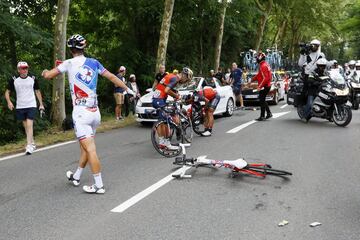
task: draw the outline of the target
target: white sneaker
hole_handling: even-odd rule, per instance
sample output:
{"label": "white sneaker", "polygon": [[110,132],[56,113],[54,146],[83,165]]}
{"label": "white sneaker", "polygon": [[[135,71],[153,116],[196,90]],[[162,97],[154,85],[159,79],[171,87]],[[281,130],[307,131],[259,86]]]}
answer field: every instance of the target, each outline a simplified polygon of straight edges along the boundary
{"label": "white sneaker", "polygon": [[169,140],[170,139],[164,139],[163,147],[164,145],[168,150],[175,151],[179,150],[179,146],[173,146]]}
{"label": "white sneaker", "polygon": [[31,144],[32,146],[34,152],[37,148],[36,144],[34,143]]}
{"label": "white sneaker", "polygon": [[209,137],[207,136],[211,136],[211,132],[210,131],[206,131],[202,133],[202,136]]}
{"label": "white sneaker", "polygon": [[85,185],[84,184],[83,189],[86,193],[89,193],[94,194],[92,193],[100,194],[104,194],[105,192],[105,188],[103,187],[100,188],[96,187],[95,183],[94,185],[89,186]]}
{"label": "white sneaker", "polygon": [[25,154],[27,155],[31,155],[32,154],[34,150],[32,145],[30,144],[26,146],[26,149]]}
{"label": "white sneaker", "polygon": [[74,186],[79,186],[80,184],[80,180],[74,179],[73,174],[73,172],[71,171],[67,171],[66,173],[66,177],[67,177],[69,181],[71,181]]}

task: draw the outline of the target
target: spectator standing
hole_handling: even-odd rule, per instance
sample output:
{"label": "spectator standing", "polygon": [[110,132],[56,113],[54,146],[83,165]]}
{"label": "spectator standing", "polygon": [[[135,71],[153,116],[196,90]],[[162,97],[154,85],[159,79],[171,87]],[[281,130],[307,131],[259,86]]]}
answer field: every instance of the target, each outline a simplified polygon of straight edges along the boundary
{"label": "spectator standing", "polygon": [[28,155],[32,154],[36,147],[33,136],[33,122],[36,114],[36,110],[37,106],[35,94],[39,102],[39,110],[43,111],[45,109],[42,101],[42,97],[37,79],[33,76],[29,76],[29,65],[25,62],[19,62],[17,65],[18,76],[13,76],[9,82],[7,88],[5,92],[5,96],[8,106],[11,111],[15,108],[11,101],[10,96],[11,92],[16,92],[16,119],[22,121],[25,130],[27,142],[26,149],[25,153]]}
{"label": "spectator standing", "polygon": [[127,84],[128,88],[132,90],[135,94],[135,96],[129,96],[129,107],[128,105],[129,112],[131,111],[134,115],[135,113],[136,105],[138,100],[141,96],[139,90],[136,80],[136,78],[135,74],[131,74],[129,78],[129,80]]}
{"label": "spectator standing", "polygon": [[[116,104],[115,111],[115,116],[117,120],[123,120],[122,114],[122,110],[124,103],[125,94],[125,90],[124,89],[120,87],[115,85],[114,91],[114,95]],[[120,66],[120,67],[116,75],[124,84],[126,84],[126,80],[125,77],[126,73],[126,69],[124,66]]]}
{"label": "spectator standing", "polygon": [[230,68],[228,68],[225,75],[225,80],[227,84],[228,85],[230,81],[230,78],[231,72]]}
{"label": "spectator standing", "polygon": [[225,74],[223,72],[221,67],[219,67],[217,73],[215,74],[215,78],[216,78],[223,84],[221,85],[226,85],[225,78]]}
{"label": "spectator standing", "polygon": [[242,94],[242,72],[240,68],[239,69],[237,65],[234,61],[234,63],[232,63],[232,71],[230,76],[230,80],[233,90],[237,102],[240,102],[240,108],[242,108],[244,107]]}
{"label": "spectator standing", "polygon": [[157,85],[167,74],[165,71],[165,65],[160,65],[159,67],[159,71],[155,76],[155,78],[152,88],[154,91]]}

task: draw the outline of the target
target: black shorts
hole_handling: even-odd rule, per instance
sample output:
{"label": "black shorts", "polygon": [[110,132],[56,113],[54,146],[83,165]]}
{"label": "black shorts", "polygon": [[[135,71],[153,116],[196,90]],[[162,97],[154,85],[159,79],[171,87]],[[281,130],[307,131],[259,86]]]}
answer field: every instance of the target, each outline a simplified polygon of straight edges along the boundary
{"label": "black shorts", "polygon": [[243,95],[242,94],[242,85],[235,85],[237,86],[233,86],[233,92],[235,96]]}
{"label": "black shorts", "polygon": [[215,110],[217,106],[220,101],[220,96],[217,94],[215,98],[210,102],[208,107],[213,109]]}
{"label": "black shorts", "polygon": [[23,121],[27,119],[34,120],[36,113],[36,108],[25,108],[23,109],[16,109],[16,116],[17,120]]}

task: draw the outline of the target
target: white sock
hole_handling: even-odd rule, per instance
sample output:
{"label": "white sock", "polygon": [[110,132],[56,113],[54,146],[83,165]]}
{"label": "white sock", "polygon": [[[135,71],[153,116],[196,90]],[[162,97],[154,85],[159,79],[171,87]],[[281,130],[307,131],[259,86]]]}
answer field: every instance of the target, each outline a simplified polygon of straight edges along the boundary
{"label": "white sock", "polygon": [[100,172],[96,174],[93,174],[95,182],[96,187],[98,188],[102,188],[103,187],[102,176],[101,178],[101,174]]}
{"label": "white sock", "polygon": [[74,179],[79,180],[80,180],[81,175],[84,168],[81,168],[79,166],[73,176]]}

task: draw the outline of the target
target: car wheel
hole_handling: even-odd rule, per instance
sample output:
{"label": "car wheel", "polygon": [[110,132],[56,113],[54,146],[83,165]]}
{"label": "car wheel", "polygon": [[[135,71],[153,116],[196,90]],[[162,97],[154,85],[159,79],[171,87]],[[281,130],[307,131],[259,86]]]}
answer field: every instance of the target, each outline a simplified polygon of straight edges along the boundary
{"label": "car wheel", "polygon": [[231,98],[229,98],[227,102],[226,108],[226,112],[224,113],[224,117],[225,116],[229,117],[233,115],[234,109],[234,100]]}

